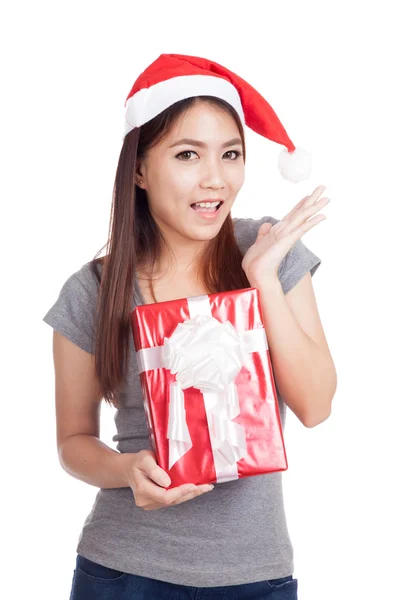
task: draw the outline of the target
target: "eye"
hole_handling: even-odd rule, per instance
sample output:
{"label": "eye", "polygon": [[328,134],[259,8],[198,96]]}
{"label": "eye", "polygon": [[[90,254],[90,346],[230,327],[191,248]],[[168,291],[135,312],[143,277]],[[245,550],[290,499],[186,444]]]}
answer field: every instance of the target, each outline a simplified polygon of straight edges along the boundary
{"label": "eye", "polygon": [[[194,151],[184,151],[175,156],[177,157],[176,158],[182,157],[180,156],[184,155],[186,155],[190,154],[188,155],[195,153]],[[187,159],[182,159],[185,160]]]}
{"label": "eye", "polygon": [[[183,157],[180,159],[182,160],[186,160],[186,158],[183,158],[184,155],[188,156],[186,155],[196,154],[196,152],[192,151],[183,151],[175,156],[178,158]],[[236,150],[226,151],[225,155],[234,153],[237,156],[233,159],[229,159],[232,160],[237,160],[243,154],[239,151]]]}
{"label": "eye", "polygon": [[224,154],[229,154],[234,153],[236,154],[236,158],[232,160],[237,160],[241,155],[242,157],[242,153],[240,151],[232,150],[233,151],[229,151]]}

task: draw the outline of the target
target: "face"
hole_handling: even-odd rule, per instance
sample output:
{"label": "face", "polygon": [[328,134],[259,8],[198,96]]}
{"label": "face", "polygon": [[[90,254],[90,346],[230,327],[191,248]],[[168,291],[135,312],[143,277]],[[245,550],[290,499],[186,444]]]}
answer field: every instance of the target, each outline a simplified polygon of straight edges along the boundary
{"label": "face", "polygon": [[[136,184],[146,190],[150,212],[173,250],[177,250],[179,246],[189,249],[197,248],[216,236],[231,209],[236,197],[244,182],[245,168],[242,154],[243,150],[239,130],[233,117],[222,110],[204,103],[197,103],[178,119],[171,131],[155,146],[150,150],[144,160],[138,164],[138,172],[135,176]],[[207,201],[214,200],[223,201],[216,212],[202,212],[191,207],[192,204]],[[183,137],[194,141],[182,142]]]}

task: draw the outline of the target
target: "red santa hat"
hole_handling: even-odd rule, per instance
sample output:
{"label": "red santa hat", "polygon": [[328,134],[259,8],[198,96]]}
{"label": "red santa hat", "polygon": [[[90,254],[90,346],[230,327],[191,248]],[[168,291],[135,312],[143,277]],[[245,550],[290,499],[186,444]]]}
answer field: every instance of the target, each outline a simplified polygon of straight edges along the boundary
{"label": "red santa hat", "polygon": [[215,96],[228,102],[237,112],[243,124],[268,139],[284,146],[279,156],[278,167],[282,176],[289,181],[295,183],[308,179],[311,173],[311,155],[302,148],[294,146],[282,124],[271,106],[259,92],[243,79],[228,69],[213,61],[199,57],[177,54],[162,54],[139,75],[125,101],[125,124],[123,137],[134,128],[141,126],[175,103],[186,98],[204,95]]}

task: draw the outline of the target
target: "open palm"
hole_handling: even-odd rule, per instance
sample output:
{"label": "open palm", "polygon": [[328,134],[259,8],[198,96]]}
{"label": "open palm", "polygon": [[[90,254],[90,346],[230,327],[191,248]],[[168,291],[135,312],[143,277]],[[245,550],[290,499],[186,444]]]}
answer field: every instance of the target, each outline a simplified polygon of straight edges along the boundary
{"label": "open palm", "polygon": [[325,215],[318,215],[310,219],[310,217],[322,209],[330,201],[328,197],[319,198],[325,189],[322,185],[317,187],[311,195],[304,198],[285,216],[277,224],[263,223],[259,229],[255,242],[247,251],[242,260],[242,267],[251,284],[256,286],[258,281],[264,281],[269,277],[276,278],[280,263],[296,242],[310,229],[325,219]]}

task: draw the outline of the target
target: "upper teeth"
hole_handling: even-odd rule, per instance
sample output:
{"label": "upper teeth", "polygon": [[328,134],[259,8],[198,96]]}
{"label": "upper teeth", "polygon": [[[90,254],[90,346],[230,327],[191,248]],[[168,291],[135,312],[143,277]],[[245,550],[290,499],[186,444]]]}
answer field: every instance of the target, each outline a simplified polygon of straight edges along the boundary
{"label": "upper teeth", "polygon": [[219,202],[204,202],[200,203],[196,203],[195,205],[197,206],[204,207],[214,207],[218,206]]}

